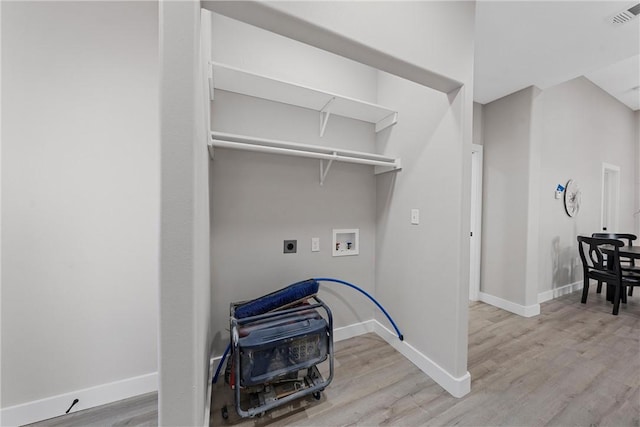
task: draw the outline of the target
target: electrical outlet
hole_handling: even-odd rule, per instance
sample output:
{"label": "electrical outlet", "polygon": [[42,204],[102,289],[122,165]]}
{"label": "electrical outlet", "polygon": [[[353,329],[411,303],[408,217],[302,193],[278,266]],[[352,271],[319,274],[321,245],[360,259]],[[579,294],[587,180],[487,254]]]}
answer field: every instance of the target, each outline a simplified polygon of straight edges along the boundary
{"label": "electrical outlet", "polygon": [[311,240],[311,251],[314,252],[319,252],[320,250],[320,242],[318,237],[313,237]]}
{"label": "electrical outlet", "polygon": [[284,253],[296,253],[297,251],[297,240],[284,240],[283,254]]}

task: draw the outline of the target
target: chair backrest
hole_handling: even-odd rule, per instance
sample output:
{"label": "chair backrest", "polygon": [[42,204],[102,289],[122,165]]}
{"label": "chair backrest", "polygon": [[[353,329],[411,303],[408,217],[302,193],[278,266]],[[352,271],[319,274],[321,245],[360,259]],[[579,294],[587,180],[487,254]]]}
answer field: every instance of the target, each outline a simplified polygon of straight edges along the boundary
{"label": "chair backrest", "polygon": [[[609,273],[613,272],[616,273],[620,271],[620,267],[619,248],[625,246],[625,243],[620,240],[608,238],[599,238],[595,237],[577,236],[579,253],[583,266],[585,270],[596,270]],[[609,269],[607,263],[611,263],[613,269]]]}
{"label": "chair backrest", "polygon": [[637,239],[637,236],[633,234],[615,233],[593,233],[591,237],[598,238],[612,239],[625,240],[628,246],[632,246],[634,241]]}

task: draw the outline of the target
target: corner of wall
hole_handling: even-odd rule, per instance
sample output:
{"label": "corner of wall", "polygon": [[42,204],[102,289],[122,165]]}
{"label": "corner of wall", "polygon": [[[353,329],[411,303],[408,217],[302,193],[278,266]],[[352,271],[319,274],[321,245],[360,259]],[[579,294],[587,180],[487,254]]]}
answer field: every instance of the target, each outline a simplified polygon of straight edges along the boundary
{"label": "corner of wall", "polygon": [[537,107],[536,98],[541,94],[541,90],[535,86],[531,86],[527,89],[530,94],[530,109],[528,139],[529,137],[528,180],[527,219],[526,264],[525,287],[525,306],[533,305],[537,304],[539,287],[540,279],[539,281],[540,213],[539,199],[540,195],[541,151],[541,142],[538,136],[537,117],[536,111]]}
{"label": "corner of wall", "polygon": [[471,377],[468,371],[463,375],[459,377],[455,377],[447,371],[406,341],[400,341],[397,336],[378,321],[374,321],[374,331],[378,335],[410,361],[423,372],[431,378],[453,396],[457,398],[461,398],[469,393],[471,389]]}
{"label": "corner of wall", "polygon": [[538,302],[528,305],[523,305],[483,292],[479,292],[479,300],[483,302],[524,317],[533,317],[540,314],[540,306]]}

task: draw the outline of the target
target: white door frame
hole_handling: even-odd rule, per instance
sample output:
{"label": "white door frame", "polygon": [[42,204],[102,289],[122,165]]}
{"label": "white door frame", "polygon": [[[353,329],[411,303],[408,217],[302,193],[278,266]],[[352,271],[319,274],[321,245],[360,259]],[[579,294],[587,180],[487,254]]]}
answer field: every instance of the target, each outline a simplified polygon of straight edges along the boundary
{"label": "white door frame", "polygon": [[[600,228],[601,232],[613,233],[618,232],[619,222],[620,187],[620,167],[615,165],[602,162],[601,190],[601,211]],[[614,179],[609,183],[605,178],[607,174]],[[606,207],[604,201],[608,202]],[[605,222],[605,216],[607,220]]]}
{"label": "white door frame", "polygon": [[469,289],[469,299],[475,301],[479,301],[480,283],[481,253],[481,235],[482,213],[482,187],[483,165],[483,145],[471,144],[471,198],[470,221],[470,229],[471,233],[470,240],[470,258]]}

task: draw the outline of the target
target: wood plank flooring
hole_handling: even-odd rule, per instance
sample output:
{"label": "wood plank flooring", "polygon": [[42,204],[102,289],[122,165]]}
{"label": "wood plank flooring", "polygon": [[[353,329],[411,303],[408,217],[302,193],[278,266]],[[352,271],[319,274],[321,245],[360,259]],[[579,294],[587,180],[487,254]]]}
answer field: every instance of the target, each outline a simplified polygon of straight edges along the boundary
{"label": "wood plank flooring", "polygon": [[[318,401],[310,397],[253,419],[240,419],[235,413],[231,392],[222,380],[214,387],[210,422],[211,426],[339,426],[416,426],[439,425],[498,426],[640,426],[640,294],[630,298],[621,308],[619,316],[611,316],[611,305],[592,288],[587,304],[580,304],[580,291],[542,304],[540,317],[526,319],[482,303],[472,303],[470,307],[469,343],[469,369],[472,380],[472,392],[461,399],[455,399],[376,335],[369,334],[336,343],[334,380]],[[35,424],[41,426],[104,425],[154,425],[157,412],[154,394],[144,396]],[[230,420],[222,420],[220,408],[229,403]]]}
{"label": "wood plank flooring", "polygon": [[154,392],[119,401],[93,408],[61,416],[29,425],[29,426],[48,427],[70,427],[75,426],[79,427],[90,426],[158,426],[157,393]]}

